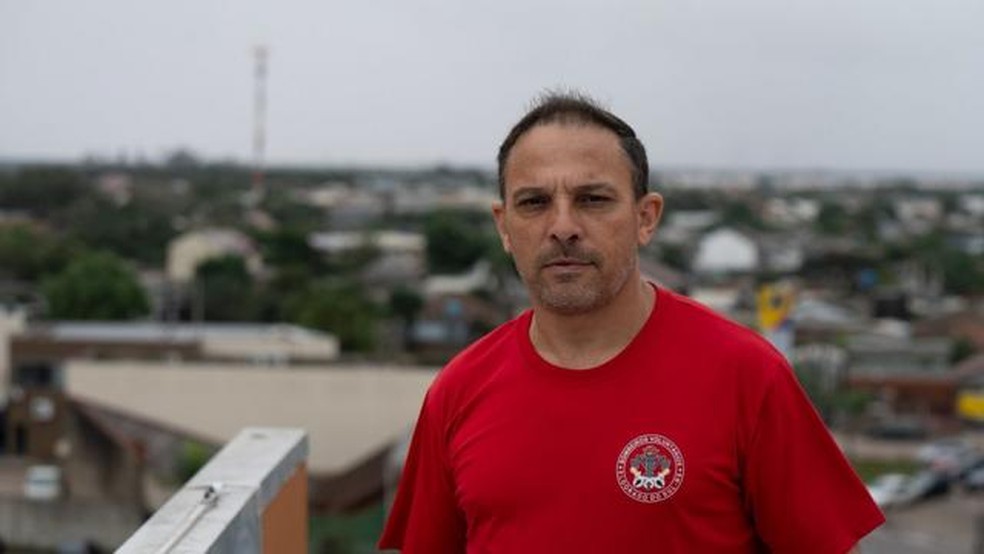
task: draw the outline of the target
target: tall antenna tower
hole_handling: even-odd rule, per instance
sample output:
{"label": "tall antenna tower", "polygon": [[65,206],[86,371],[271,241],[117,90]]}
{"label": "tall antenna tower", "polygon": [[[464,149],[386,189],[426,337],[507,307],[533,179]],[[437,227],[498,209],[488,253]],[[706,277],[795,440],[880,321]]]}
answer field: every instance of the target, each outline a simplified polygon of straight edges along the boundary
{"label": "tall antenna tower", "polygon": [[259,45],[254,48],[255,71],[253,149],[252,188],[252,199],[255,205],[259,204],[265,194],[264,167],[264,159],[266,140],[266,88],[268,49],[265,45]]}

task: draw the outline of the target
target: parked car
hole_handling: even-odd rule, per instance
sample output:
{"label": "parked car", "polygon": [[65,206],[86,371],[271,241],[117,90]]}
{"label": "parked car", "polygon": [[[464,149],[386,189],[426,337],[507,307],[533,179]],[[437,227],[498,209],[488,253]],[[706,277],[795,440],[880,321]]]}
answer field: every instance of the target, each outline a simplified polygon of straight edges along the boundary
{"label": "parked car", "polygon": [[867,487],[870,495],[877,505],[881,508],[885,508],[897,504],[902,497],[906,490],[906,486],[909,481],[909,476],[899,473],[889,473],[877,476]]}
{"label": "parked car", "polygon": [[925,469],[917,473],[907,480],[903,490],[897,499],[897,504],[905,505],[921,500],[943,495],[949,492],[951,482],[951,478],[947,473],[931,469]]}
{"label": "parked car", "polygon": [[978,491],[984,489],[984,466],[981,466],[970,469],[961,479],[962,484],[965,490],[970,491]]}
{"label": "parked car", "polygon": [[959,477],[966,472],[981,459],[981,454],[969,443],[957,437],[949,437],[930,442],[920,447],[916,453],[917,460],[936,470],[946,473],[955,478]]}
{"label": "parked car", "polygon": [[61,497],[63,492],[62,481],[62,471],[58,466],[52,465],[33,465],[28,467],[26,474],[23,491],[26,498],[34,500],[45,501],[50,501],[55,500]]}

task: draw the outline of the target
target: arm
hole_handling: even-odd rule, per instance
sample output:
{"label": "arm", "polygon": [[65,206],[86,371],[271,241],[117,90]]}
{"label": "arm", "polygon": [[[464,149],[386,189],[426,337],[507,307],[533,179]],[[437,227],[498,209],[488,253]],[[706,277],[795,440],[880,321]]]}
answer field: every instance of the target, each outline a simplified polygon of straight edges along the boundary
{"label": "arm", "polygon": [[397,493],[384,530],[379,542],[379,548],[397,550],[405,554],[460,554],[465,552],[465,523],[457,504],[442,438],[444,427],[440,414],[441,410],[435,406],[429,392],[418,419],[401,476]]}
{"label": "arm", "polygon": [[845,552],[857,554],[860,539],[884,521],[883,516],[802,391],[790,370],[785,368],[775,376],[759,402],[756,425],[747,449],[744,489],[756,526],[756,531],[765,543],[775,552]]}

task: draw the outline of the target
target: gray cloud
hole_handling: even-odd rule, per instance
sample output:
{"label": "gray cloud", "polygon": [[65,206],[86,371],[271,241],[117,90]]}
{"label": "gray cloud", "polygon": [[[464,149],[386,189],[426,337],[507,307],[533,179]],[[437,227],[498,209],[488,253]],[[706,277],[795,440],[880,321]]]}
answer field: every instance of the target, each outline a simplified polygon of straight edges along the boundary
{"label": "gray cloud", "polygon": [[547,86],[573,86],[589,91],[634,123],[660,165],[868,168],[898,170],[983,171],[984,121],[984,4],[976,0],[833,0],[790,3],[776,0],[656,2],[648,1],[475,1],[259,2],[179,1],[155,4],[110,0],[0,3],[0,156],[51,156],[75,158],[85,152],[157,155],[181,144],[211,156],[249,157],[252,89],[251,47],[263,41],[271,48],[268,158],[275,162],[355,163],[490,163],[498,141],[532,96]]}

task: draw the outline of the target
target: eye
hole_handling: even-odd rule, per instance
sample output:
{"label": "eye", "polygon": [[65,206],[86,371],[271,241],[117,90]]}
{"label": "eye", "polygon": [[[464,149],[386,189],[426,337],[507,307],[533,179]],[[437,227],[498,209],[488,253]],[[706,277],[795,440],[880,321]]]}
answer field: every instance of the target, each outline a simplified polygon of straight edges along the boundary
{"label": "eye", "polygon": [[519,198],[516,202],[516,205],[521,208],[528,209],[534,209],[546,206],[549,202],[549,198],[545,195],[532,195]]}
{"label": "eye", "polygon": [[609,196],[591,193],[592,194],[583,194],[578,197],[578,202],[587,206],[601,206],[607,204],[612,200]]}

